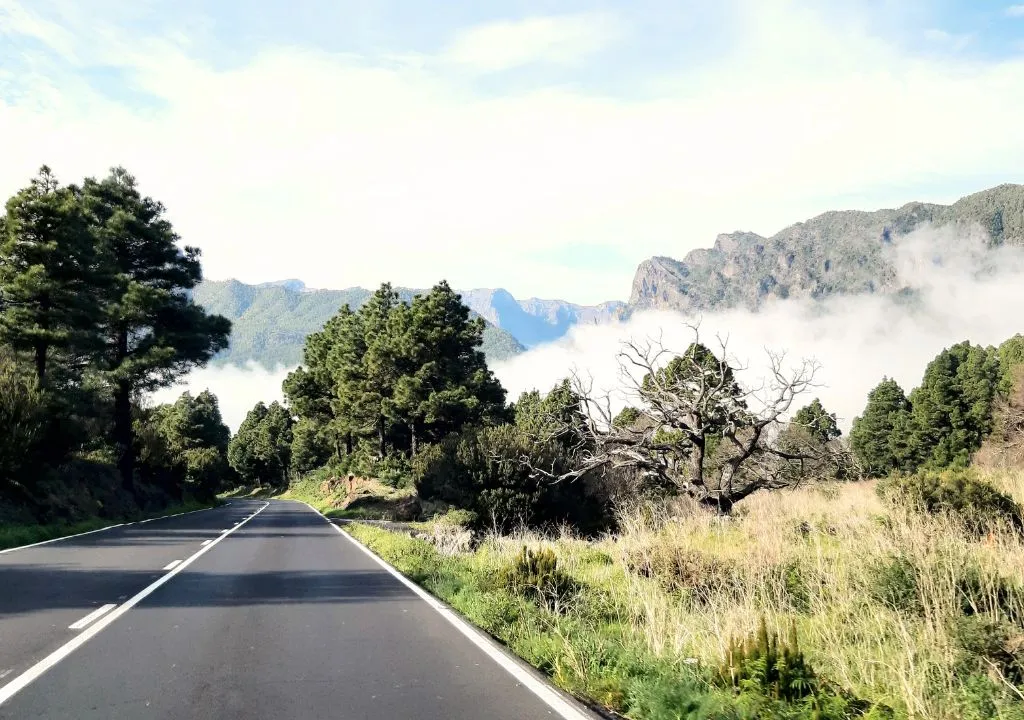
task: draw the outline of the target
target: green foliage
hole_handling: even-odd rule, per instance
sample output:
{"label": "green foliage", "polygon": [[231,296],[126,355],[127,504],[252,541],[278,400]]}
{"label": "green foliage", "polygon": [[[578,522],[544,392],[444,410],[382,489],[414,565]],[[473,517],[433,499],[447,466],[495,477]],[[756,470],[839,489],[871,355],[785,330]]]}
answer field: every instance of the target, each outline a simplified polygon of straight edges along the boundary
{"label": "green foliage", "polygon": [[[6,213],[0,220],[0,436],[0,509],[17,507],[48,523],[53,518],[72,522],[96,513],[115,518],[140,507],[153,508],[191,496],[210,496],[227,469],[223,459],[227,431],[220,422],[215,398],[208,394],[196,398],[195,415],[185,419],[180,406],[166,416],[138,410],[137,401],[144,392],[168,385],[226,345],[229,322],[207,314],[189,299],[189,292],[201,278],[198,249],[181,247],[161,203],[141,195],[129,173],[117,167],[103,180],[87,178],[81,186],[61,186],[46,166],[38,177],[6,203]],[[217,417],[215,433],[193,436],[211,407]],[[111,462],[118,464],[121,488],[115,492],[107,484]],[[195,422],[196,427],[161,425],[165,421]]]}
{"label": "green foliage", "polygon": [[332,459],[332,451],[329,434],[311,418],[302,418],[292,427],[292,442],[290,452],[290,469],[293,475],[301,475],[325,466]]}
{"label": "green foliage", "polygon": [[991,613],[982,613],[956,619],[950,629],[950,635],[960,654],[957,670],[964,675],[988,671],[993,667],[1013,685],[1024,685],[1024,629],[1006,621]]}
{"label": "green foliage", "polygon": [[524,546],[514,561],[500,570],[497,583],[507,592],[532,599],[545,608],[556,612],[565,610],[565,605],[572,597],[577,590],[576,583],[558,567],[557,557],[551,548],[544,548],[534,551]]}
{"label": "green foliage", "polygon": [[972,345],[965,341],[944,350],[927,366],[921,385],[912,392],[910,398],[916,454],[921,461],[932,467],[967,466],[972,453],[980,447],[982,440],[992,429],[992,407],[1002,377],[997,350]]}
{"label": "green foliage", "polygon": [[207,390],[194,397],[188,392],[182,394],[176,403],[155,407],[136,421],[137,434],[140,439],[140,459],[142,468],[152,476],[162,476],[164,485],[179,486],[194,497],[210,501],[219,490],[230,485],[234,479],[228,462],[229,430],[223,422],[216,397]]}
{"label": "green foliage", "polygon": [[726,686],[730,686],[738,691],[753,687],[770,699],[790,701],[800,700],[814,694],[817,684],[816,675],[799,648],[795,623],[791,624],[788,636],[780,642],[777,633],[770,633],[762,617],[756,633],[744,639],[733,638],[726,652],[724,661],[718,672],[719,681]]}
{"label": "green foliage", "polygon": [[917,615],[923,612],[919,588],[918,571],[913,562],[903,555],[892,555],[885,559],[876,561],[867,567],[869,583],[867,590],[871,598],[882,605],[898,612]]}
{"label": "green foliage", "polygon": [[902,503],[931,514],[947,513],[962,521],[971,532],[978,534],[987,532],[997,524],[1004,524],[1019,530],[1024,529],[1024,516],[1021,508],[1014,499],[981,479],[972,470],[954,468],[946,471],[921,470],[912,475],[895,475],[878,484],[878,492],[884,498],[890,501]]}
{"label": "green foliage", "polygon": [[535,475],[523,461],[526,456],[544,467],[557,469],[568,467],[564,448],[556,441],[537,443],[514,426],[501,425],[449,437],[441,442],[427,447],[414,459],[412,471],[419,497],[471,510],[477,515],[477,527],[504,530],[509,530],[521,525],[540,526],[567,521],[587,530],[597,529],[605,522],[606,512],[596,499],[588,495],[583,481],[553,483]]}
{"label": "green foliage", "polygon": [[309,335],[304,352],[304,366],[290,374],[283,385],[287,401],[300,420],[310,424],[302,440],[316,435],[319,455],[330,447],[330,462],[339,462],[356,451],[360,443],[373,447],[379,459],[396,451],[414,456],[425,443],[436,442],[468,425],[486,425],[504,419],[505,392],[489,370],[480,348],[484,326],[482,319],[472,319],[468,309],[444,281],[425,295],[417,295],[407,304],[389,284],[384,284],[355,311],[345,305],[319,332]]}
{"label": "green foliage", "polygon": [[869,393],[866,407],[862,415],[854,419],[850,435],[851,447],[859,463],[868,475],[879,477],[899,469],[910,469],[912,463],[909,450],[903,443],[909,433],[910,417],[910,405],[903,390],[895,380],[886,378]]}
{"label": "green foliage", "polygon": [[55,351],[65,356],[64,370],[78,372],[84,359],[94,350],[101,308],[97,251],[90,232],[79,189],[75,187],[61,187],[49,168],[44,166],[30,184],[7,202],[5,219],[0,237],[0,340],[15,350],[29,353],[33,360],[39,386],[46,387],[49,365]]}
{"label": "green foliage", "polygon": [[135,179],[123,168],[115,168],[103,181],[87,178],[82,189],[83,202],[103,257],[103,284],[98,287],[102,301],[100,368],[114,392],[113,440],[119,451],[118,465],[127,489],[132,488],[135,457],[132,434],[131,403],[132,394],[167,386],[194,366],[205,364],[215,353],[227,346],[231,323],[221,316],[210,315],[192,301],[188,293],[201,279],[200,250],[190,246],[178,247],[179,237],[166,217],[164,205],[139,193]]}
{"label": "green foliage", "polygon": [[[303,347],[309,336],[323,328],[326,322],[346,305],[355,310],[368,300],[372,292],[361,287],[337,290],[298,288],[284,284],[274,283],[251,285],[234,280],[212,281],[207,280],[197,285],[193,295],[195,302],[211,313],[226,316],[233,324],[230,347],[219,353],[213,362],[217,364],[244,364],[249,361],[255,361],[269,368],[280,366],[291,367],[305,362]],[[524,347],[508,332],[488,322],[484,327],[481,348],[490,363],[506,360],[524,351]],[[428,291],[399,288],[397,292],[403,301],[410,302],[414,296]]]}
{"label": "green foliage", "polygon": [[291,466],[291,455],[293,443],[293,419],[288,410],[276,401],[268,406],[261,402],[251,409],[228,445],[228,459],[231,467],[236,471],[243,482],[285,486],[288,482],[288,473]]}
{"label": "green foliage", "polygon": [[802,408],[795,413],[793,419],[794,423],[807,429],[813,437],[823,444],[838,438],[842,434],[838,427],[836,415],[825,410],[819,399],[815,398],[810,404]]}
{"label": "green foliage", "polygon": [[999,392],[1005,396],[1011,392],[1014,380],[1019,368],[1024,365],[1024,334],[1017,334],[1000,345],[997,351],[1001,374]]}
{"label": "green foliage", "polygon": [[47,460],[62,460],[60,451],[50,443],[53,416],[44,394],[38,389],[38,377],[12,357],[0,357],[0,497],[7,497],[19,503],[32,503],[35,496],[35,481],[41,473],[41,468]]}

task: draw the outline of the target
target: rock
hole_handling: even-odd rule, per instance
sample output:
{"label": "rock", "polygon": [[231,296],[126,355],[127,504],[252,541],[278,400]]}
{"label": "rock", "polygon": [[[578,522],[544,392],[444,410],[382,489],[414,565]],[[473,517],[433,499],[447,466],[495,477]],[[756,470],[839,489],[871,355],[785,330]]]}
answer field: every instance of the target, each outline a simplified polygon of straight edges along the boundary
{"label": "rock", "polygon": [[993,245],[1024,245],[1024,185],[1003,185],[965,197],[950,206],[912,202],[899,208],[873,211],[831,211],[788,227],[768,238],[747,231],[718,235],[713,247],[691,250],[681,261],[667,257],[654,257],[641,263],[635,274],[630,300],[630,310],[658,309],[691,312],[730,308],[756,309],[772,299],[799,298],[821,299],[830,295],[880,293],[895,295],[902,289],[891,247],[899,238],[929,225],[944,229],[959,247],[968,238],[984,237]]}
{"label": "rock", "polygon": [[397,521],[413,521],[419,519],[422,509],[418,496],[412,495],[397,502],[394,508],[394,519]]}

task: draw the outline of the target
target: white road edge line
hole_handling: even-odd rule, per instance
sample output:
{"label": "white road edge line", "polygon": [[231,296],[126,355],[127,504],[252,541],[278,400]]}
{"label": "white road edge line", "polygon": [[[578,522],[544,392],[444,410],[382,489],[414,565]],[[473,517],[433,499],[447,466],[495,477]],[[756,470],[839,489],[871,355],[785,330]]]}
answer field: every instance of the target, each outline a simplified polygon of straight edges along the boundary
{"label": "white road edge line", "polygon": [[[101,631],[201,556],[210,550],[227,536],[221,534],[211,543],[180,563],[167,573],[127,600],[121,605],[68,642],[0,688],[0,706],[4,703]],[[253,517],[270,505],[269,501],[252,516]]]}
{"label": "white road edge line", "polygon": [[209,508],[202,508],[198,510],[191,511],[162,516],[145,520],[126,523],[120,523],[89,531],[60,537],[35,543],[0,550],[0,555],[20,550],[65,540],[90,534],[101,532],[119,527],[124,527],[138,523],[147,522],[181,516],[197,512],[201,512],[216,509],[223,506],[216,506]]}
{"label": "white road edge line", "polygon": [[174,560],[164,567],[163,570],[169,570],[173,569],[176,565],[180,564],[181,560]]}
{"label": "white road edge line", "polygon": [[68,626],[69,629],[76,630],[82,629],[98,618],[116,607],[116,604],[107,604],[98,608],[76,622]]}
{"label": "white road edge line", "polygon": [[303,503],[326,520],[336,531],[373,559],[377,563],[416,594],[508,673],[533,693],[558,715],[565,720],[591,720],[591,716],[585,715],[569,704],[554,690],[508,657],[501,649],[478,630],[461,619],[451,609],[407,578],[362,543],[347,533],[308,503]]}

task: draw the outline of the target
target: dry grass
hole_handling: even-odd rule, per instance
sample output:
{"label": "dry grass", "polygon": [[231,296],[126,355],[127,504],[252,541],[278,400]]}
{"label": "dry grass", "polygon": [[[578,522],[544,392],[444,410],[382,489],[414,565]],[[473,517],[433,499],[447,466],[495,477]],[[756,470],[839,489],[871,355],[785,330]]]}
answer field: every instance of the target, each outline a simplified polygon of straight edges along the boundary
{"label": "dry grass", "polygon": [[[567,529],[547,535],[526,531],[491,537],[472,548],[449,527],[429,551],[411,540],[367,528],[353,528],[407,572],[504,640],[530,662],[547,669],[561,686],[586,693],[617,709],[633,708],[629,717],[678,717],[671,699],[663,699],[664,715],[629,705],[626,676],[610,680],[608,657],[632,656],[637,675],[673,677],[679,667],[717,668],[731,639],[752,633],[763,616],[770,630],[784,632],[795,619],[802,648],[818,675],[866,700],[891,706],[898,718],[1020,720],[1014,688],[995,666],[988,668],[990,686],[1003,689],[997,701],[978,700],[971,678],[955,631],[968,597],[984,615],[1021,629],[1011,642],[1024,644],[1024,539],[1009,529],[977,538],[951,517],[928,516],[884,505],[872,481],[758,494],[738,505],[732,518],[718,517],[682,500],[663,507],[639,506],[623,510],[619,534],[594,541],[580,538]],[[524,546],[553,548],[561,568],[587,590],[552,617],[505,610],[482,579],[508,565]],[[1024,504],[1024,471],[993,473],[986,478]],[[880,581],[879,568],[896,568]]]}
{"label": "dry grass", "polygon": [[[1018,534],[997,531],[982,541],[971,541],[950,518],[934,518],[883,508],[874,491],[874,482],[754,496],[741,505],[737,518],[727,520],[693,511],[682,517],[635,510],[623,517],[623,533],[605,542],[627,566],[641,558],[656,569],[653,579],[629,573],[627,595],[634,631],[645,638],[652,653],[717,662],[731,637],[751,632],[762,615],[778,630],[796,617],[803,646],[819,671],[861,696],[904,708],[911,717],[934,718],[960,717],[948,700],[957,690],[953,669],[957,656],[948,628],[962,614],[959,584],[970,567],[980,571],[980,594],[995,597],[1000,578],[1020,579],[1024,573],[1024,544]],[[892,557],[904,557],[917,569],[920,615],[897,611],[872,600],[873,566]],[[1019,501],[1024,501],[1024,472],[990,478]],[[664,574],[675,570],[682,584],[699,585],[700,592],[682,596],[665,587]],[[1019,597],[1009,610],[1024,618]],[[704,571],[704,578],[686,577],[693,568]]]}

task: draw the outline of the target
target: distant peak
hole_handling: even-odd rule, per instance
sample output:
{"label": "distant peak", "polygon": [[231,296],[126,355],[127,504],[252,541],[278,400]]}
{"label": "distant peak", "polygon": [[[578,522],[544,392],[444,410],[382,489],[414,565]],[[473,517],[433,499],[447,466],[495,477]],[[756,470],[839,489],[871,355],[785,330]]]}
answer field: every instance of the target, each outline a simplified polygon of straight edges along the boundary
{"label": "distant peak", "polygon": [[306,289],[306,286],[304,282],[298,279],[286,279],[282,280],[260,283],[255,286],[258,287],[281,287],[296,292],[300,292]]}

